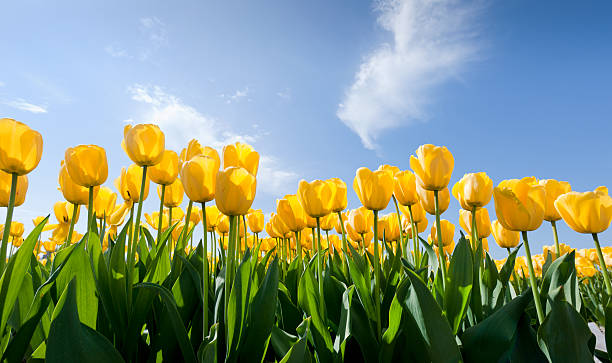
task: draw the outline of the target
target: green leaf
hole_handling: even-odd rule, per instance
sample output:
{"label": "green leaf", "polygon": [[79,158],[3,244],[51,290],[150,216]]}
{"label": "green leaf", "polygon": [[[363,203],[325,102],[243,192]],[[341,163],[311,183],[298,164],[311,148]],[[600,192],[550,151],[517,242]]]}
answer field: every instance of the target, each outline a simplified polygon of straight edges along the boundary
{"label": "green leaf", "polygon": [[575,250],[570,253],[563,255],[550,264],[543,277],[541,291],[542,299],[547,299],[546,312],[550,311],[552,306],[552,302],[558,297],[554,293],[560,293],[567,302],[574,307],[576,311],[580,311],[582,303],[576,273],[575,262]]}
{"label": "green leaf", "polygon": [[307,341],[306,337],[302,337],[293,345],[291,347],[287,353],[279,363],[303,363],[310,362],[312,359],[311,355],[307,348]]}
{"label": "green leaf", "polygon": [[473,268],[470,247],[466,239],[462,236],[459,240],[451,258],[448,273],[448,281],[446,285],[444,301],[445,305],[445,314],[449,322],[454,333],[456,334],[466,313],[470,299],[473,277]]}
{"label": "green leaf", "polygon": [[593,357],[595,348],[595,336],[592,334],[585,321],[568,302],[557,298],[552,304],[552,308],[550,312],[546,317],[538,330],[537,336],[540,347],[551,362],[586,362],[593,361]]}
{"label": "green leaf", "polygon": [[610,360],[612,360],[612,301],[607,303],[607,305],[605,309],[605,335],[606,349],[608,353]]}
{"label": "green leaf", "polygon": [[49,217],[47,216],[27,237],[15,254],[10,259],[7,266],[0,279],[0,336],[3,335],[21,288],[22,283],[30,264],[30,258],[40,234]]}
{"label": "green leaf", "polygon": [[251,272],[252,270],[250,260],[245,258],[238,268],[233,284],[229,298],[227,317],[228,330],[227,343],[228,348],[226,361],[233,361],[237,359],[240,349],[240,345],[246,333],[246,321],[248,309],[249,294],[251,282]]}
{"label": "green leaf", "polygon": [[363,307],[369,319],[375,322],[379,319],[376,313],[374,302],[371,291],[371,282],[370,267],[364,258],[357,252],[353,246],[349,243],[348,246],[351,251],[352,256],[349,260],[349,273]]}
{"label": "green leaf", "polygon": [[123,362],[123,359],[113,346],[104,336],[80,322],[77,304],[77,285],[76,281],[79,277],[74,277],[69,283],[61,297],[53,313],[53,319],[49,333],[46,351],[46,361],[52,363],[56,362],[60,363],[72,361],[85,362]]}
{"label": "green leaf", "polygon": [[361,303],[361,301],[355,294],[355,286],[350,286],[344,293],[342,299],[342,311],[338,335],[334,347],[335,351],[344,354],[347,343],[352,336],[358,342],[364,362],[377,362],[379,349],[374,327],[370,321]]}

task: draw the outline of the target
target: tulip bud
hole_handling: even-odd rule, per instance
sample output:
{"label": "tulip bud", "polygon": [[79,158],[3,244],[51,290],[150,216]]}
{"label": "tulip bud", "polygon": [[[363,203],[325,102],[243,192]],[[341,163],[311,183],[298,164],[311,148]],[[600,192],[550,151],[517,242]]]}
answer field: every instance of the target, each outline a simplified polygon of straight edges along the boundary
{"label": "tulip bud", "polygon": [[493,189],[493,182],[483,171],[478,173],[465,174],[462,179],[453,186],[452,191],[455,198],[459,201],[462,208],[471,212],[475,208],[479,208],[488,204],[491,200]]}
{"label": "tulip bud", "polygon": [[216,224],[216,228],[217,232],[221,234],[225,234],[229,233],[229,220],[228,216],[221,213],[220,213],[217,220]]}
{"label": "tulip bud", "polygon": [[306,227],[306,214],[296,195],[287,195],[281,199],[277,199],[277,214],[283,221],[291,231],[296,232],[300,231]]}
{"label": "tulip bud", "polygon": [[188,146],[182,150],[179,159],[179,164],[181,165],[185,162],[191,160],[194,156],[202,155],[210,157],[216,160],[218,165],[220,165],[220,160],[219,155],[216,150],[208,146],[204,147],[196,140],[192,139],[188,144]]}
{"label": "tulip bud", "polygon": [[257,175],[259,160],[260,159],[259,155],[252,146],[241,142],[237,142],[234,144],[226,145],[223,149],[223,168],[226,169],[229,167],[242,167],[255,177]]}
{"label": "tulip bud", "polygon": [[10,228],[9,235],[9,236],[14,238],[18,238],[22,236],[24,232],[24,227],[23,223],[15,221],[12,221]]}
{"label": "tulip bud", "polygon": [[[487,208],[478,208],[476,211],[476,221],[478,236],[478,238],[483,238],[488,237],[491,233],[491,225],[489,216]],[[460,215],[459,219],[460,225],[471,237],[472,233],[472,212],[467,210],[460,210]]]}
{"label": "tulip bud", "polygon": [[[66,166],[63,160],[61,163],[62,166],[60,170],[59,176],[59,180],[60,189],[65,199],[70,202],[74,204],[83,205],[87,205],[89,201],[89,188],[76,184],[72,179],[69,174]],[[94,187],[94,198],[95,198],[100,187]]]}
{"label": "tulip bud", "polygon": [[397,241],[400,235],[400,228],[398,220],[397,213],[392,213],[381,217],[378,220],[378,236],[379,240],[383,240],[383,236],[386,242]]}
{"label": "tulip bud", "polygon": [[[446,220],[442,219],[440,222],[442,241],[443,246],[447,246],[453,243],[454,239],[455,225],[450,222]],[[438,241],[437,229],[435,223],[431,228],[430,236],[432,241],[434,241],[434,245],[437,245]]]}
{"label": "tulip bud", "polygon": [[192,202],[204,203],[215,199],[215,185],[219,166],[215,159],[202,155],[198,155],[184,163],[180,173],[181,179],[185,192]]}
{"label": "tulip bud", "polygon": [[[184,194],[184,189],[181,180],[177,178],[172,184],[166,186],[164,193],[164,199],[163,203],[166,208],[173,208],[177,207],[182,203]],[[158,188],[158,195],[161,199],[161,184]]]}
{"label": "tulip bud", "polygon": [[417,157],[411,156],[410,164],[423,188],[429,191],[437,190],[441,190],[447,187],[449,183],[454,166],[454,158],[448,149],[444,146],[440,147],[429,144],[419,146],[416,151]]}
{"label": "tulip bud", "polygon": [[[434,192],[429,190],[424,189],[417,181],[417,192],[419,196],[419,200],[421,205],[425,210],[428,214],[435,215],[435,203]],[[450,193],[448,187],[438,191],[438,196],[439,210],[440,214],[444,213],[447,210],[450,203]]]}
{"label": "tulip bud", "polygon": [[531,231],[537,229],[543,221],[546,202],[545,190],[543,186],[535,184],[529,184],[527,181],[515,179],[502,181],[494,190],[494,199],[497,218],[504,228],[514,231]]}
{"label": "tulip bud", "polygon": [[347,200],[347,187],[346,183],[339,178],[332,178],[327,180],[327,182],[331,183],[333,191],[333,199],[331,211],[336,213],[342,211],[346,208],[348,203]]}
{"label": "tulip bud", "polygon": [[176,180],[179,170],[179,161],[177,153],[171,150],[164,150],[161,160],[157,165],[151,166],[148,170],[148,174],[152,182],[161,185],[168,185],[172,184]]}
{"label": "tulip bud", "polygon": [[394,175],[394,187],[393,192],[399,204],[403,206],[414,205],[418,203],[419,199],[416,188],[416,176],[412,172],[408,171],[400,171]]}
{"label": "tulip bud", "polygon": [[38,132],[31,129],[26,125],[20,122],[7,118],[2,118],[0,121],[0,140],[3,140],[0,144],[0,170],[10,174],[24,175],[27,174],[37,167],[42,156],[43,146],[42,136]]}
{"label": "tulip bud", "polygon": [[248,226],[252,233],[260,233],[264,228],[264,216],[261,210],[255,210],[247,215],[247,222]]}
{"label": "tulip bud", "polygon": [[105,218],[105,216],[109,216],[114,212],[117,196],[109,187],[101,186],[99,190],[95,199],[94,200],[94,208],[95,218],[100,219]]}
{"label": "tulip bud", "polygon": [[220,212],[216,206],[217,205],[209,205],[211,206],[206,206],[206,217],[207,231],[209,232],[213,231],[216,227],[219,219]]}
{"label": "tulip bud", "polygon": [[556,221],[561,219],[561,215],[560,215],[555,207],[554,203],[557,198],[561,195],[567,193],[571,191],[571,187],[569,183],[564,181],[559,181],[552,179],[539,180],[539,184],[544,186],[546,194],[546,203],[544,219],[548,221]]}
{"label": "tulip bud", "polygon": [[79,146],[68,148],[65,153],[65,164],[72,180],[77,184],[84,187],[89,187],[98,186],[104,183],[108,176],[108,165],[105,150],[101,147],[94,145],[79,145]]}
{"label": "tulip bud", "polygon": [[[0,207],[7,207],[9,203],[11,187],[12,180],[12,176],[0,170]],[[17,177],[17,184],[15,196],[15,201],[14,206],[16,207],[22,205],[25,201],[25,199],[28,187],[28,180],[26,175],[22,175]]]}
{"label": "tulip bud", "polygon": [[355,178],[354,177],[353,187],[362,205],[371,210],[381,210],[386,208],[389,202],[393,192],[393,179],[390,174],[390,172],[379,170],[372,172],[368,168],[362,167],[357,170]]}
{"label": "tulip bud", "polygon": [[320,180],[315,180],[309,183],[304,180],[301,180],[298,187],[298,191],[297,195],[300,203],[308,215],[314,218],[326,216],[330,213],[333,201],[333,190],[328,182]]}
{"label": "tulip bud", "polygon": [[348,225],[358,234],[364,234],[370,232],[373,226],[374,215],[373,215],[372,211],[362,206],[355,209],[350,210],[348,214],[347,222],[344,226]]}
{"label": "tulip bud", "polygon": [[163,133],[157,125],[147,124],[139,124],[135,126],[126,125],[124,129],[124,137],[122,145],[126,153],[133,162],[139,166],[152,166],[157,164],[161,161],[165,147],[165,137]]}
{"label": "tulip bud", "polygon": [[321,229],[325,231],[329,231],[333,229],[335,223],[334,223],[337,218],[337,215],[333,214],[329,214],[320,218],[320,225]]}
{"label": "tulip bud", "polygon": [[336,233],[341,234],[343,233],[342,228],[347,219],[347,212],[341,212],[339,218],[336,214],[336,218],[334,220],[334,228],[336,232]]}
{"label": "tulip bud", "polygon": [[247,213],[253,202],[256,192],[256,180],[255,176],[242,167],[229,167],[218,172],[215,187],[216,194],[215,198],[217,206],[221,212],[227,215],[243,215]]}

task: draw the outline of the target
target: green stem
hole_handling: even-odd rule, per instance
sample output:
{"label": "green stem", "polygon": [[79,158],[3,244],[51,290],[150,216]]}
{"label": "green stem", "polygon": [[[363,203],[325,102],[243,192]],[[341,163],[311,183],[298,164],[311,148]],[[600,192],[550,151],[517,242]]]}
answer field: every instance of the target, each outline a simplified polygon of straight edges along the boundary
{"label": "green stem", "polygon": [[187,237],[189,230],[189,223],[193,204],[194,203],[190,200],[188,204],[187,211],[185,217],[184,228],[183,226],[182,237],[180,247],[183,251],[185,247],[187,242]]}
{"label": "green stem", "polygon": [[6,257],[8,243],[8,239],[12,222],[13,211],[15,202],[15,197],[16,193],[18,176],[16,173],[11,173],[11,187],[5,223],[3,232],[1,248],[0,249],[0,275],[4,270],[6,262]]}
{"label": "green stem", "polygon": [[522,230],[522,237],[524,242],[527,262],[529,273],[529,279],[532,290],[535,305],[539,323],[542,324],[545,317],[542,307],[540,297],[539,291],[535,274],[532,261],[531,254],[527,237],[527,232]]}
{"label": "green stem", "polygon": [[374,295],[376,316],[377,332],[377,337],[380,342],[382,337],[381,318],[380,313],[381,315],[380,288],[380,279],[381,279],[379,266],[380,262],[379,258],[378,241],[378,211],[374,209],[374,221],[373,225],[374,233],[373,239],[374,257],[374,272],[375,278]]}
{"label": "green stem", "polygon": [[93,218],[93,207],[94,209],[93,200],[93,194],[94,187],[90,185],[89,190],[89,202],[88,207],[87,234],[87,238],[85,247],[87,250],[88,246],[88,243],[90,239],[90,234],[92,230]]}
{"label": "green stem", "polygon": [[403,253],[405,258],[408,259],[407,244],[404,244],[402,225],[401,217],[398,205],[398,203],[394,195],[392,195],[392,198],[395,206],[399,229],[400,235],[400,240],[402,251]]}
{"label": "green stem", "polygon": [[226,261],[225,272],[225,279],[224,296],[225,304],[224,315],[226,331],[226,337],[230,336],[229,335],[228,315],[229,301],[233,279],[233,267],[235,256],[235,248],[236,243],[235,239],[236,229],[236,216],[229,215],[229,226],[228,249]]}
{"label": "green stem", "polygon": [[556,225],[556,221],[552,221],[550,222],[552,227],[555,245],[556,254],[556,258],[559,258],[561,255],[560,247],[559,243],[557,230]]}
{"label": "green stem", "polygon": [[605,287],[606,285],[606,290],[608,295],[612,296],[612,286],[610,281],[609,272],[606,265],[601,249],[598,237],[599,236],[595,233],[592,234],[593,237],[600,265],[604,279]]}
{"label": "green stem", "polygon": [[[515,270],[513,267],[512,272],[512,277],[514,282],[518,285],[519,281]],[[511,250],[510,248],[506,248],[509,256],[511,255]],[[519,293],[518,292],[518,291],[515,287],[515,292]]]}
{"label": "green stem", "polygon": [[161,187],[160,206],[159,210],[158,223],[158,232],[157,236],[156,245],[159,246],[161,236],[162,232],[163,216],[163,211],[164,203],[163,205],[165,194],[165,187],[167,186],[162,184]]}
{"label": "green stem", "polygon": [[324,292],[323,287],[323,271],[321,255],[321,244],[320,221],[320,217],[316,217],[317,229],[317,247],[316,245],[317,253],[317,263],[318,281],[320,309],[321,314],[323,314],[325,310]]}
{"label": "green stem", "polygon": [[417,267],[421,264],[419,264],[420,256],[419,256],[418,233],[416,224],[414,220],[411,204],[410,206],[409,204],[408,208],[411,226],[411,230],[413,242],[414,255],[415,267],[419,268]]}
{"label": "green stem", "polygon": [[348,248],[345,229],[344,222],[342,218],[342,212],[339,211],[338,214],[339,222],[341,226],[342,236],[343,257],[342,259],[343,267],[343,271],[346,277],[347,275],[348,277],[348,265],[347,258]]}
{"label": "green stem", "polygon": [[[207,235],[207,229],[206,210],[205,203],[203,202],[201,203],[203,218],[202,217],[203,231],[203,257],[203,281],[202,285],[203,301],[203,339],[207,335],[208,329],[208,302],[209,276],[209,262],[208,258]],[[162,193],[163,195],[163,188]]]}
{"label": "green stem", "polygon": [[73,205],[73,211],[71,220],[68,234],[64,246],[67,247],[71,242],[74,229],[75,223],[76,218],[78,209],[78,205],[74,204]]}
{"label": "green stem", "polygon": [[[142,206],[144,198],[144,193],[146,184],[146,180],[147,166],[143,166],[142,177],[138,204],[136,216],[136,222],[134,226],[133,235],[130,248],[128,252],[128,287],[130,298],[131,298],[131,293],[133,282],[133,276],[135,257],[135,252],[137,244],[139,239],[140,219],[142,212]],[[131,304],[131,300],[129,301]]]}
{"label": "green stem", "polygon": [[298,261],[298,265],[301,272],[302,266],[302,252],[301,243],[298,232],[296,230],[294,233],[296,240],[297,255]]}
{"label": "green stem", "polygon": [[440,261],[442,274],[443,286],[444,288],[446,285],[446,260],[445,255],[443,251],[442,232],[441,227],[439,205],[439,195],[438,197],[439,192],[438,190],[434,190],[435,213],[438,242],[438,250],[442,252],[437,254]]}
{"label": "green stem", "polygon": [[102,245],[103,241],[106,231],[106,214],[104,214],[104,216],[101,220],[101,225],[100,242]]}

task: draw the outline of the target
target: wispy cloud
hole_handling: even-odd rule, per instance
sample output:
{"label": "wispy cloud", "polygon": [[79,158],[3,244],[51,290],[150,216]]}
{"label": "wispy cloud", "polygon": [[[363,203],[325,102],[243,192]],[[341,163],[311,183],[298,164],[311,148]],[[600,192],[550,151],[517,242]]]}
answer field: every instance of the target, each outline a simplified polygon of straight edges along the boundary
{"label": "wispy cloud", "polygon": [[108,54],[114,58],[131,58],[133,57],[128,54],[127,50],[118,47],[113,45],[107,45],[104,50]]}
{"label": "wispy cloud", "polygon": [[159,18],[154,16],[152,17],[144,17],[140,19],[140,30],[154,45],[158,46],[167,45],[168,41],[166,26]]}
{"label": "wispy cloud", "polygon": [[426,118],[426,106],[432,102],[431,95],[433,87],[456,76],[469,61],[475,59],[478,48],[478,33],[474,26],[474,21],[483,6],[478,3],[468,3],[451,0],[385,0],[376,4],[379,12],[378,23],[393,35],[392,43],[383,43],[372,53],[366,57],[355,76],[354,84],[347,90],[337,110],[337,116],[352,130],[359,135],[364,146],[369,149],[376,149],[376,138],[385,130],[412,123],[417,120]]}
{"label": "wispy cloud", "polygon": [[[223,94],[223,93],[218,96],[222,98],[223,99],[224,99],[226,104],[230,104],[238,101],[246,97],[248,97],[249,93],[249,89],[250,88],[246,87],[240,90],[237,90],[231,94]],[[247,98],[248,101],[251,101],[251,98]]]}
{"label": "wispy cloud", "polygon": [[47,113],[46,106],[37,105],[20,98],[16,98],[18,99],[2,101],[5,105],[13,108],[37,114],[42,113]]}
{"label": "wispy cloud", "polygon": [[287,88],[283,90],[276,93],[277,96],[283,99],[287,100],[291,99],[291,89]]}
{"label": "wispy cloud", "polygon": [[107,54],[114,58],[133,59],[135,58],[141,61],[147,61],[151,60],[153,55],[161,48],[168,45],[168,33],[166,25],[157,16],[151,16],[138,19],[138,29],[142,38],[136,41],[136,47],[125,47],[116,42],[108,45],[103,49]]}
{"label": "wispy cloud", "polygon": [[[132,124],[134,119],[157,123],[165,133],[167,146],[175,150],[179,150],[185,146],[189,140],[195,138],[203,144],[221,150],[224,145],[238,141],[254,144],[262,133],[248,134],[237,133],[224,123],[199,111],[194,107],[185,103],[178,97],[167,92],[161,87],[154,85],[147,85],[135,84],[127,88],[128,92],[134,101],[151,106],[143,113],[125,121]],[[289,191],[294,188],[298,178],[297,174],[285,168],[279,159],[270,155],[261,155],[260,165],[258,175],[258,190],[267,193],[276,195],[280,191]]]}

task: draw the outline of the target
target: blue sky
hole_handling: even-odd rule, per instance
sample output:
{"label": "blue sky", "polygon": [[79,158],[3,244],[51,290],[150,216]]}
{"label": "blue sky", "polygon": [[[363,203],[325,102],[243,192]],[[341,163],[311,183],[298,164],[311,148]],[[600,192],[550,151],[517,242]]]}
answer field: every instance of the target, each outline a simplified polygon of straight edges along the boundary
{"label": "blue sky", "polygon": [[[50,212],[53,203],[61,199],[56,180],[65,148],[88,142],[106,147],[109,160],[109,187],[129,160],[119,147],[125,122],[157,122],[166,133],[168,147],[179,150],[193,137],[218,148],[228,141],[243,140],[253,144],[262,156],[255,207],[271,212],[276,198],[295,192],[298,180],[340,177],[350,185],[358,166],[377,167],[384,162],[408,169],[410,155],[423,142],[447,146],[456,156],[452,184],[467,172],[486,171],[496,183],[504,179],[533,175],[570,181],[574,190],[582,191],[609,184],[611,151],[608,145],[612,107],[612,56],[610,4],[605,2],[490,1],[461,2],[409,0],[385,1],[317,1],[299,2],[203,1],[59,2],[29,1],[4,3],[0,66],[0,116],[21,120],[43,133],[45,150],[41,164],[30,176],[30,189],[24,206],[18,208],[15,215],[30,228],[32,217]],[[578,235],[561,223],[560,239],[580,248],[593,246],[589,236]],[[553,241],[549,226],[545,223],[531,238],[536,250]],[[459,205],[453,200],[444,217],[456,223]],[[153,210],[158,203],[156,195],[147,201],[145,210]],[[358,206],[356,195],[349,189],[349,207]],[[612,232],[602,234],[602,243],[608,246]],[[492,246],[493,256],[502,258],[504,251]],[[492,201],[488,207],[493,220],[495,215]]]}

